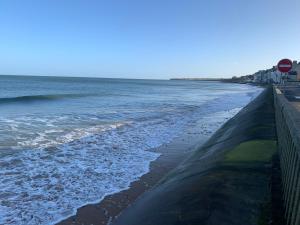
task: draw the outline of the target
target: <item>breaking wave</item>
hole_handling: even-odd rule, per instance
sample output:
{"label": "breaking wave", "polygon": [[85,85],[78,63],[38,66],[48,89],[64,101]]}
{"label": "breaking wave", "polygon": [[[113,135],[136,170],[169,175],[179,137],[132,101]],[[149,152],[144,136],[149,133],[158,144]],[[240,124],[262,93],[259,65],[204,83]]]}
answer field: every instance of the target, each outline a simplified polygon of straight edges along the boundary
{"label": "breaking wave", "polygon": [[24,102],[43,101],[56,100],[70,98],[75,98],[88,97],[93,95],[91,94],[56,94],[54,95],[36,95],[20,96],[14,97],[0,98],[0,104],[9,103]]}

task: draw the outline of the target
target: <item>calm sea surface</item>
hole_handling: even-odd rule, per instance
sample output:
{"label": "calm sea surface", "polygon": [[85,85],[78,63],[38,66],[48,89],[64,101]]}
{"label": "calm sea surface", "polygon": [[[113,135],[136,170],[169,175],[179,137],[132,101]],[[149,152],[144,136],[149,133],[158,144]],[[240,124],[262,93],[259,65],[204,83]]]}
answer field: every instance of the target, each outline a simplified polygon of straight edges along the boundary
{"label": "calm sea surface", "polygon": [[98,202],[107,195],[126,189],[132,181],[136,180],[148,171],[150,162],[158,158],[159,154],[149,150],[171,141],[182,134],[187,128],[202,120],[206,125],[206,131],[209,135],[260,93],[261,89],[253,86],[213,82],[112,79],[87,78],[0,76],[0,216],[0,224],[52,224],[75,213],[77,208],[88,203]]}

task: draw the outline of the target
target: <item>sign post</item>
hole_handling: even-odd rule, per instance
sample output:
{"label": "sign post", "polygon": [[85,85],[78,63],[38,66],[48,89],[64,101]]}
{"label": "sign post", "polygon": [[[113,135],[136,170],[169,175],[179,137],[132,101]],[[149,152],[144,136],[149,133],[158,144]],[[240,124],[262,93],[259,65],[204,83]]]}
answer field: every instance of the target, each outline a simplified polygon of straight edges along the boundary
{"label": "sign post", "polygon": [[293,65],[291,60],[289,59],[283,59],[279,61],[277,65],[277,69],[281,72],[281,82],[282,80],[283,74],[285,75],[292,69],[292,65]]}

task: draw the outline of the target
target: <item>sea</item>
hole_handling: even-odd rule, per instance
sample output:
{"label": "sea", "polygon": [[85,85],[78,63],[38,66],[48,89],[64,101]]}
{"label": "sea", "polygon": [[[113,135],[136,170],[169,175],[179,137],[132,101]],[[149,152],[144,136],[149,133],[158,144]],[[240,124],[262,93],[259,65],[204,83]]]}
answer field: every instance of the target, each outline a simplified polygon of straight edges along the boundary
{"label": "sea", "polygon": [[62,77],[32,76],[0,76],[0,224],[45,225],[54,224],[74,214],[79,207],[92,203],[98,203],[106,196],[129,188],[130,183],[137,180],[149,171],[150,163],[161,155],[155,149],[183,135],[187,129],[200,122],[204,124],[206,133],[210,135],[237,113],[261,92],[263,88],[242,84],[236,84],[213,81],[118,79]]}

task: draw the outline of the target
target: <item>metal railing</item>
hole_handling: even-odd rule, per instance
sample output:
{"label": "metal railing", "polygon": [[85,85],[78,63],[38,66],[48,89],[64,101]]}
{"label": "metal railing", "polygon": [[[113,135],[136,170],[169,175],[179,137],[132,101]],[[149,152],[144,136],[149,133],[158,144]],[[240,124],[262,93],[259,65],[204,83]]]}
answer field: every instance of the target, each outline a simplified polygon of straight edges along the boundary
{"label": "metal railing", "polygon": [[286,221],[288,225],[300,225],[300,111],[298,110],[289,102],[278,88],[274,86],[273,90],[277,132],[279,152],[282,175],[283,197],[285,212]]}

